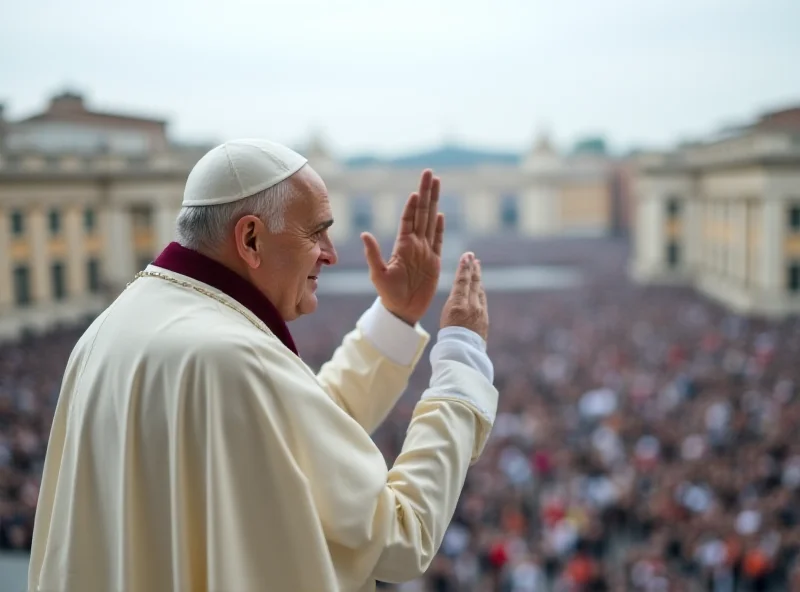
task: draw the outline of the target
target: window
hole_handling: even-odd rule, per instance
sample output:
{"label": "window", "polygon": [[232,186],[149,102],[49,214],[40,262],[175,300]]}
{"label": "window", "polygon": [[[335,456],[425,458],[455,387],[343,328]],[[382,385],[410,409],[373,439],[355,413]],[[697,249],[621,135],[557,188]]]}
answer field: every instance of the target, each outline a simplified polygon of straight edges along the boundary
{"label": "window", "polygon": [[20,211],[16,210],[11,213],[11,230],[13,235],[18,237],[24,234],[25,230],[24,221],[24,214]]}
{"label": "window", "polygon": [[14,269],[13,275],[14,281],[14,289],[15,301],[18,306],[25,306],[29,305],[31,301],[30,286],[30,272],[28,266],[19,266]]}
{"label": "window", "polygon": [[54,209],[49,212],[49,227],[51,235],[56,235],[60,233],[61,229],[61,220],[60,211]]}
{"label": "window", "polygon": [[444,214],[446,231],[450,233],[455,233],[459,232],[463,229],[462,210],[461,212],[462,201],[458,196],[452,195],[444,195],[440,200],[440,211]]}
{"label": "window", "polygon": [[52,295],[55,300],[63,300],[66,296],[65,268],[63,263],[58,262],[51,264],[51,279]]}
{"label": "window", "polygon": [[680,250],[679,246],[676,242],[672,241],[667,245],[667,262],[670,267],[677,267],[680,263]]}
{"label": "window", "polygon": [[673,219],[677,218],[680,214],[681,208],[681,201],[677,198],[673,197],[669,199],[668,198],[666,206],[667,212],[667,216],[669,219]]}
{"label": "window", "polygon": [[89,207],[84,210],[84,229],[87,234],[93,233],[96,227],[96,222],[95,211]]}
{"label": "window", "polygon": [[795,294],[800,293],[800,262],[793,262],[788,266],[787,281],[787,285],[788,291]]}
{"label": "window", "polygon": [[796,233],[800,233],[800,205],[791,205],[788,210],[788,225],[791,232]]}
{"label": "window", "polygon": [[372,201],[369,197],[361,196],[356,196],[351,201],[351,223],[355,231],[368,231],[372,229],[373,223]]}
{"label": "window", "polygon": [[516,195],[506,195],[502,197],[501,206],[501,225],[504,230],[513,230],[517,229],[519,221],[518,201]]}
{"label": "window", "polygon": [[92,293],[98,293],[100,290],[100,264],[99,260],[94,258],[87,261],[87,278],[88,290]]}

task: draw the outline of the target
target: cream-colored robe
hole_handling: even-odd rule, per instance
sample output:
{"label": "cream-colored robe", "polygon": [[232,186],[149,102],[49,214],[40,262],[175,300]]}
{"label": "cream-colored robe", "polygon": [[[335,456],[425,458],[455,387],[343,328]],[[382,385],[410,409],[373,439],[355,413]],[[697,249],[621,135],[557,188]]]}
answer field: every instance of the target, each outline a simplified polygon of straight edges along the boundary
{"label": "cream-colored robe", "polygon": [[[42,592],[243,592],[258,591],[313,592],[374,590],[376,579],[393,582],[412,579],[424,572],[437,551],[452,515],[470,462],[479,456],[496,413],[497,393],[491,383],[491,370],[482,372],[452,339],[435,346],[432,384],[417,405],[400,457],[390,470],[370,435],[396,403],[429,338],[424,330],[405,327],[376,302],[317,375],[270,333],[264,324],[235,301],[208,285],[150,266],[185,285],[150,277],[138,279],[97,319],[79,341],[69,359],[50,437],[36,519],[28,590]],[[473,359],[482,355],[476,334],[472,334]],[[394,357],[408,356],[402,364],[384,353],[394,348]]]}

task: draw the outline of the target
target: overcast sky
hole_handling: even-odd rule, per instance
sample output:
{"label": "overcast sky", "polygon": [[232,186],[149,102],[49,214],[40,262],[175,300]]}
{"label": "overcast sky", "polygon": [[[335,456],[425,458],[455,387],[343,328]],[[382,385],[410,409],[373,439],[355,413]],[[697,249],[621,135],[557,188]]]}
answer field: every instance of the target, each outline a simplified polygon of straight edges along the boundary
{"label": "overcast sky", "polygon": [[68,86],[84,93],[94,107],[168,117],[173,137],[188,141],[257,136],[295,144],[319,129],[338,152],[349,154],[373,151],[392,154],[434,146],[447,139],[476,146],[513,150],[526,149],[540,128],[547,128],[558,142],[567,145],[583,134],[603,134],[614,148],[664,145],[715,130],[721,125],[745,121],[766,109],[800,103],[800,0],[327,0],[136,0],[9,0],[0,15],[0,96],[12,118],[41,110],[50,94]]}

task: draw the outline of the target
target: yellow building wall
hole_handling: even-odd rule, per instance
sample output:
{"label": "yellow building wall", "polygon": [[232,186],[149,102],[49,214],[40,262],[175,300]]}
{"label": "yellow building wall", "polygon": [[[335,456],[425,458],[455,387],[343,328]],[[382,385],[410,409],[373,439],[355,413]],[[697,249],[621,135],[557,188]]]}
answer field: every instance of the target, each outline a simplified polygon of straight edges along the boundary
{"label": "yellow building wall", "polygon": [[135,227],[133,230],[133,237],[134,249],[137,253],[144,252],[151,252],[154,248],[155,236],[152,228]]}
{"label": "yellow building wall", "polygon": [[786,257],[790,257],[795,259],[800,258],[800,235],[790,235],[786,238],[784,246],[784,253]]}
{"label": "yellow building wall", "polygon": [[84,246],[85,252],[90,253],[95,255],[99,255],[104,246],[102,234],[93,234],[91,235],[84,235]]}
{"label": "yellow building wall", "polygon": [[673,220],[667,220],[665,223],[665,236],[672,239],[680,237],[682,234],[682,221],[679,219],[675,219]]}
{"label": "yellow building wall", "polygon": [[560,189],[559,199],[561,212],[561,221],[563,229],[580,228],[608,228],[610,213],[610,198],[608,185],[603,183],[567,184]]}
{"label": "yellow building wall", "polygon": [[[0,279],[6,286],[4,298],[13,306],[13,269],[20,264],[30,268],[30,289],[34,304],[50,300],[52,287],[50,283],[50,266],[57,261],[65,265],[68,297],[84,297],[88,292],[88,279],[86,275],[86,267],[90,259],[101,259],[105,247],[101,225],[103,208],[77,200],[77,196],[65,195],[60,202],[38,203],[34,206],[5,205],[0,211],[0,223],[6,224],[5,257],[6,264]],[[151,249],[154,243],[154,233],[151,227],[139,229],[135,249],[144,251]],[[9,216],[16,211],[23,213],[24,232],[19,236],[12,236]],[[52,209],[57,209],[61,216],[61,228],[57,234],[51,233],[47,216]],[[84,214],[87,207],[95,211],[95,227],[91,230],[85,229]],[[35,229],[44,240],[35,245],[34,240]],[[34,218],[37,223],[34,229]]]}
{"label": "yellow building wall", "polygon": [[48,247],[49,251],[50,258],[64,258],[67,256],[68,252],[67,242],[63,236],[58,236],[58,237],[50,239]]}
{"label": "yellow building wall", "polygon": [[10,244],[10,256],[13,262],[21,262],[28,261],[31,257],[31,250],[27,238],[12,238]]}

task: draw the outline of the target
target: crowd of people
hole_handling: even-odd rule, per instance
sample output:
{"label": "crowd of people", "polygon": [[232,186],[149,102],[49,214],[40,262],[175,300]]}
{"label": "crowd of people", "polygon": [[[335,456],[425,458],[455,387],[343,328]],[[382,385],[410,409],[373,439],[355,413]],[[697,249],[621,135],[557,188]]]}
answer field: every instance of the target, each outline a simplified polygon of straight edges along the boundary
{"label": "crowd of people", "polygon": [[[419,581],[386,589],[443,591],[574,592],[609,590],[660,592],[703,590],[718,592],[800,590],[800,396],[800,320],[774,322],[731,315],[688,288],[639,287],[625,279],[625,251],[618,244],[576,243],[550,251],[537,247],[476,250],[486,267],[504,262],[568,263],[582,268],[584,283],[579,289],[518,292],[488,291],[491,322],[489,348],[501,397],[497,420],[484,454],[469,473],[453,522],[428,573]],[[0,347],[0,549],[25,549],[29,546],[43,456],[63,369],[80,329],[65,330]],[[313,367],[320,367],[372,299],[366,296],[324,296],[317,314],[291,324],[301,355]],[[422,362],[412,378],[409,390],[374,437],[390,463],[400,450],[415,400],[428,383],[429,366]],[[434,334],[443,299],[437,299],[423,324]]]}

